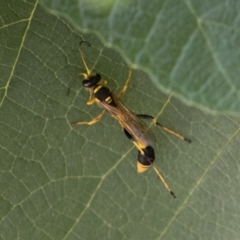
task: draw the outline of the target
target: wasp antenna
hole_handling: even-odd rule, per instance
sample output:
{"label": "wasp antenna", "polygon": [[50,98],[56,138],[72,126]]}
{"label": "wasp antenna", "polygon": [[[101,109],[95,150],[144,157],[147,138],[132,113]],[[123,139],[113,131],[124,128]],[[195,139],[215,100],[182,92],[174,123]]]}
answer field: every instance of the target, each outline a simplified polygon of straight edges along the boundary
{"label": "wasp antenna", "polygon": [[176,198],[176,196],[165,181],[163,177],[160,172],[154,164],[149,160],[149,161],[151,164],[154,170],[164,185],[165,187],[172,196],[174,198]]}
{"label": "wasp antenna", "polygon": [[91,44],[89,42],[85,41],[80,41],[79,46],[79,50],[81,58],[87,72],[87,75],[90,76],[91,72],[88,67],[84,58],[84,55],[81,49],[81,45],[84,43],[89,47],[91,47]]}
{"label": "wasp antenna", "polygon": [[87,41],[82,40],[81,42],[80,40],[79,46],[81,49],[81,46],[84,42],[87,46],[91,47],[91,43]]}

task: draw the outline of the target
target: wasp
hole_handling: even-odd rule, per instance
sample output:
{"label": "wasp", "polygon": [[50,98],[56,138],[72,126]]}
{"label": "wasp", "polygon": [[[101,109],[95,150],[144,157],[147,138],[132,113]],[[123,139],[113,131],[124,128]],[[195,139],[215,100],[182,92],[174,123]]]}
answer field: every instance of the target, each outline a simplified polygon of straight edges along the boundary
{"label": "wasp", "polygon": [[155,118],[150,115],[142,114],[136,114],[126,107],[120,100],[121,96],[126,92],[132,73],[132,69],[130,69],[129,73],[124,86],[118,95],[115,95],[107,86],[107,81],[101,78],[101,75],[97,73],[96,74],[92,74],[86,63],[81,47],[83,43],[90,47],[92,45],[86,41],[81,41],[79,44],[79,50],[81,58],[86,70],[86,73],[81,73],[78,75],[82,75],[84,79],[82,83],[83,87],[90,92],[89,100],[87,101],[87,105],[91,105],[96,103],[102,107],[103,109],[102,113],[90,121],[86,122],[79,122],[81,121],[71,122],[72,126],[84,124],[90,125],[94,124],[99,121],[106,111],[114,118],[118,121],[122,128],[127,138],[131,140],[138,150],[137,172],[141,173],[145,171],[150,167],[152,167],[166,188],[173,197],[176,198],[175,194],[173,192],[165,181],[160,172],[157,168],[153,163],[155,159],[155,154],[153,144],[156,140],[154,135],[150,128],[140,119],[148,119],[152,120],[155,124],[159,126],[164,130],[172,134],[189,143],[191,143],[191,140],[165,127],[158,122]]}

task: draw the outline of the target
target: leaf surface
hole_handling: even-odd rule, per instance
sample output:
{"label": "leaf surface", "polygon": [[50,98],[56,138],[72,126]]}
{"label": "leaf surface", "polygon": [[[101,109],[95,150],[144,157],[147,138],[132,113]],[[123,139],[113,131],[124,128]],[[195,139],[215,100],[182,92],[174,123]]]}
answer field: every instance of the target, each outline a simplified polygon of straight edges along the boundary
{"label": "leaf surface", "polygon": [[212,112],[218,111],[236,113],[240,112],[240,83],[239,79],[240,73],[239,47],[240,33],[238,29],[239,23],[239,12],[240,8],[239,1],[217,0],[212,1],[184,0],[153,1],[137,0],[132,1],[120,0],[107,0],[109,1],[87,0],[62,1],[56,0],[40,0],[44,5],[52,11],[59,13],[71,21],[75,27],[87,32],[94,31],[105,42],[116,47],[127,61],[145,70],[158,88],[169,94],[170,92],[187,103]]}

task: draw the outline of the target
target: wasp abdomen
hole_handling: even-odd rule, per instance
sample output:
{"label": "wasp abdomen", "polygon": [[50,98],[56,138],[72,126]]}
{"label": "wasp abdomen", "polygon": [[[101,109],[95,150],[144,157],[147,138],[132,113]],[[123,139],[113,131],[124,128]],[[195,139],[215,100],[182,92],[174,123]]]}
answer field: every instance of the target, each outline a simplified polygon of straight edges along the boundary
{"label": "wasp abdomen", "polygon": [[138,155],[137,170],[140,174],[141,173],[145,171],[151,166],[155,159],[155,153],[153,147],[149,146],[148,146],[144,149],[142,149],[144,153],[143,155],[140,151],[138,151]]}
{"label": "wasp abdomen", "polygon": [[149,166],[154,162],[155,158],[155,154],[154,150],[152,146],[148,146],[144,149],[142,149],[144,153],[143,155],[139,150],[138,153],[138,160],[142,165]]}

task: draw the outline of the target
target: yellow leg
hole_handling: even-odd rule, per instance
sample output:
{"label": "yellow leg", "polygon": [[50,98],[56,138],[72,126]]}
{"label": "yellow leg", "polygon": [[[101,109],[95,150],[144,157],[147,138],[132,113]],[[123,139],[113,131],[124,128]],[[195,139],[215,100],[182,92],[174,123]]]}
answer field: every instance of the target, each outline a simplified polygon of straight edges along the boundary
{"label": "yellow leg", "polygon": [[173,197],[174,198],[176,198],[176,196],[169,186],[168,185],[159,171],[154,164],[150,161],[149,161],[157,175],[164,185],[165,187],[168,191]]}
{"label": "yellow leg", "polygon": [[156,119],[153,119],[153,121],[156,125],[160,126],[163,130],[173,135],[174,135],[182,140],[187,141],[185,142],[191,143],[191,139],[189,139],[178,133],[164,126],[159,123],[158,123]]}
{"label": "yellow leg", "polygon": [[149,119],[153,121],[155,125],[159,126],[165,131],[173,135],[174,135],[182,140],[187,141],[185,142],[191,143],[191,139],[189,139],[178,133],[164,126],[158,122],[156,121],[158,120],[153,117],[149,115],[143,114],[137,114],[138,117],[144,119]]}
{"label": "yellow leg", "polygon": [[118,98],[122,97],[126,91],[129,83],[131,79],[132,73],[132,71],[131,67],[129,71],[128,78],[126,80],[125,84],[122,89],[118,95]]}
{"label": "yellow leg", "polygon": [[138,143],[132,140],[133,143],[141,153],[143,156],[144,154],[144,152],[141,148]]}
{"label": "yellow leg", "polygon": [[86,124],[87,125],[92,125],[98,122],[104,114],[105,112],[105,110],[103,110],[101,114],[100,114],[96,117],[90,121],[88,122],[79,122],[81,121],[72,122],[71,125],[73,126]]}
{"label": "yellow leg", "polygon": [[91,105],[95,103],[96,99],[95,98],[91,98],[91,95],[87,103],[87,105]]}

